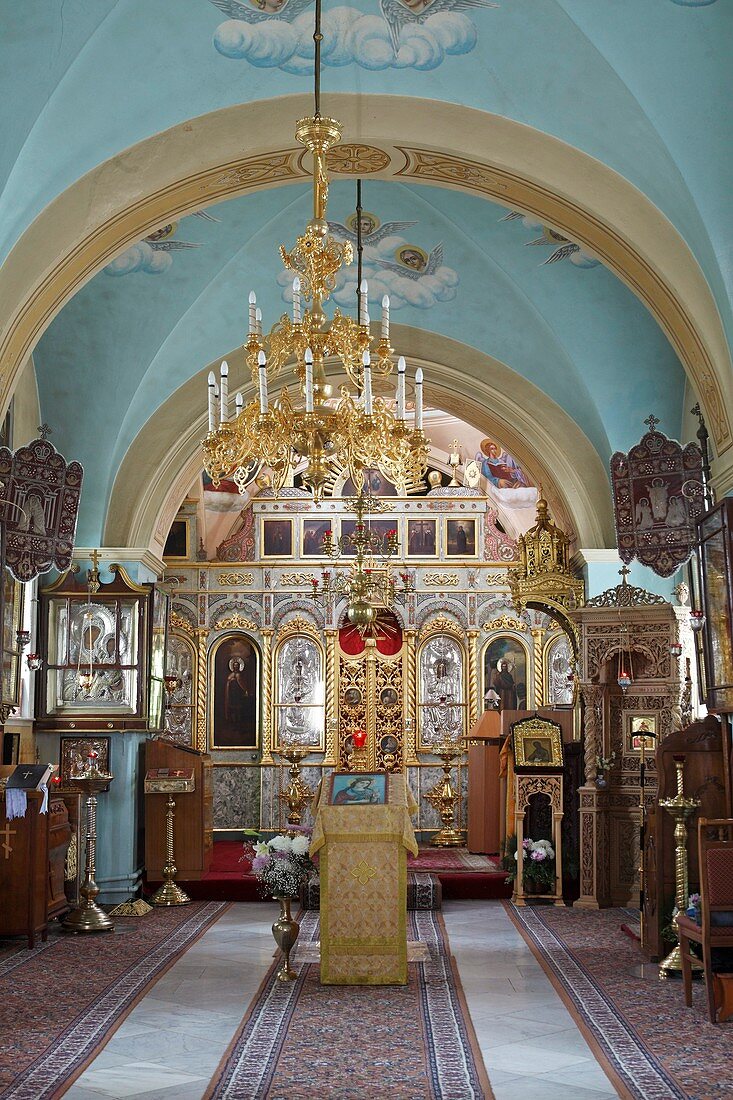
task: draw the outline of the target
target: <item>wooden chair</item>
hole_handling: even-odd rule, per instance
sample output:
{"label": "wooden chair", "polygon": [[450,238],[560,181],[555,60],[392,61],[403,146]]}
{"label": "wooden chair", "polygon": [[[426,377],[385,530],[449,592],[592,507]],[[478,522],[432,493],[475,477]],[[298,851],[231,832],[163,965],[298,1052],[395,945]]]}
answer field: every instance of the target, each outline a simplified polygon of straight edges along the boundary
{"label": "wooden chair", "polygon": [[712,970],[711,955],[712,948],[733,947],[733,819],[710,819],[700,818],[698,824],[698,839],[701,911],[700,925],[685,914],[679,914],[678,922],[685,1000],[688,1007],[692,1004],[691,942],[695,942],[701,945],[710,1020],[714,1023],[718,1022],[716,1000],[716,980]]}

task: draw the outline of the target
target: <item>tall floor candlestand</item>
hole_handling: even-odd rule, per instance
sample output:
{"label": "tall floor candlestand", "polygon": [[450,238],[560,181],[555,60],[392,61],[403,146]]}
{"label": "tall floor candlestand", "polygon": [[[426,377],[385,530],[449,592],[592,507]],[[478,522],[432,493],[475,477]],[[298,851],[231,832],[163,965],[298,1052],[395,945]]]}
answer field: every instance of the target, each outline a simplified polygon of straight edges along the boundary
{"label": "tall floor candlestand", "polygon": [[73,933],[108,932],[114,930],[114,923],[110,917],[95,901],[100,891],[95,879],[96,871],[96,842],[97,838],[96,819],[97,794],[108,788],[113,776],[99,771],[96,765],[90,756],[90,765],[85,774],[75,778],[74,783],[80,785],[87,792],[86,807],[86,854],[85,879],[80,888],[81,903],[69,912],[63,921],[61,926],[65,931]]}
{"label": "tall floor candlestand", "polygon": [[447,741],[434,752],[442,760],[443,776],[423,797],[438,811],[442,822],[442,827],[432,839],[431,844],[437,847],[456,847],[464,845],[465,839],[462,831],[454,827],[454,817],[456,804],[460,799],[460,795],[453,786],[451,780],[452,763],[460,751],[460,745]]}
{"label": "tall floor candlestand", "polygon": [[[684,756],[675,756],[674,761],[677,774],[677,792],[675,797],[663,800],[659,804],[675,819],[675,899],[676,913],[672,921],[677,937],[677,944],[659,966],[659,978],[663,980],[672,975],[681,975],[682,969],[681,955],[677,925],[677,914],[686,912],[688,900],[687,821],[701,805],[698,799],[684,797],[683,782]],[[692,962],[692,971],[699,971],[703,969],[701,964]]]}
{"label": "tall floor candlestand", "polygon": [[645,781],[646,766],[645,755],[646,736],[657,736],[655,735],[645,735],[641,737],[640,748],[640,851],[639,878],[640,937],[640,946],[644,948],[646,935],[645,898],[645,873],[644,869],[646,826]]}
{"label": "tall floor candlestand", "polygon": [[163,882],[150,900],[152,905],[159,907],[179,906],[191,903],[191,899],[187,894],[175,881],[177,870],[174,853],[174,833],[175,801],[172,794],[169,790],[168,794],[166,818],[166,861],[163,867]]}
{"label": "tall floor candlestand", "polygon": [[276,755],[281,756],[290,763],[289,774],[290,778],[288,783],[279,794],[279,799],[287,805],[289,812],[286,820],[290,826],[300,826],[304,810],[314,797],[314,793],[309,786],[305,783],[300,775],[300,762],[313,750],[306,746],[290,746],[284,745],[274,751]]}

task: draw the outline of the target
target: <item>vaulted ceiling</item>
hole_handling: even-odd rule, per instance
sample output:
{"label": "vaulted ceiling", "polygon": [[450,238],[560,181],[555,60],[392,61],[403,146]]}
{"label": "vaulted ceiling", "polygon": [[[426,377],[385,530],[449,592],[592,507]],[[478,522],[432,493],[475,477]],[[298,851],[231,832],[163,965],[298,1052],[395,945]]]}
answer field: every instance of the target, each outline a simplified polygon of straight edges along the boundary
{"label": "vaulted ceiling", "polygon": [[[331,189],[329,220],[346,226],[354,205],[354,166],[364,178],[364,206],[379,224],[365,256],[373,294],[390,293],[397,336],[454,399],[464,420],[493,428],[510,448],[525,439],[531,453],[521,456],[553,478],[572,515],[592,452],[599,486],[610,454],[637,439],[651,410],[671,436],[686,431],[685,410],[701,397],[720,457],[733,442],[725,408],[731,391],[731,198],[733,8],[722,0],[506,0],[464,8],[462,0],[357,0],[340,5],[324,3],[323,110],[349,116],[345,142],[367,145],[352,165],[344,156]],[[224,0],[0,0],[0,259],[0,290],[7,305],[0,340],[6,398],[28,352],[34,357],[42,415],[55,425],[57,445],[87,467],[80,540],[133,537],[133,526],[109,526],[121,478],[151,478],[155,471],[134,456],[162,436],[158,473],[164,488],[150,517],[189,476],[197,428],[203,428],[205,370],[242,343],[248,289],[255,288],[267,323],[288,307],[276,245],[292,243],[309,215],[308,186],[297,158],[283,120],[310,111],[313,6],[304,0],[265,0],[260,6]],[[593,533],[575,516],[581,538],[609,541],[608,502]],[[350,275],[335,296],[348,306],[354,298]],[[406,269],[404,248],[422,268],[417,279]],[[136,534],[154,543],[153,519]],[[563,437],[550,449],[543,431]]]}

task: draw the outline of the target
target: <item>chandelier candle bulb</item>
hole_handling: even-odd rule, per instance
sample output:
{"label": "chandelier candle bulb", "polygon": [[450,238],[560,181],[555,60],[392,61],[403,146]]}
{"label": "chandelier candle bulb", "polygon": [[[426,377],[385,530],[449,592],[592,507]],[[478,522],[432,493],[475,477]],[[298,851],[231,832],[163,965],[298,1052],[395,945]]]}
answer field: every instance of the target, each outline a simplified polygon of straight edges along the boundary
{"label": "chandelier candle bulb", "polygon": [[385,294],[382,299],[381,337],[385,340],[389,340],[389,313],[390,301],[389,296]]}
{"label": "chandelier candle bulb", "polygon": [[300,279],[297,275],[293,281],[292,287],[293,291],[293,323],[298,325],[302,322],[300,293],[301,285]]}
{"label": "chandelier candle bulb", "polygon": [[406,362],[404,356],[400,356],[398,360],[398,373],[396,399],[397,407],[397,416],[399,420],[404,421],[405,417],[405,382]]}
{"label": "chandelier candle bulb", "polygon": [[256,295],[254,291],[249,292],[249,335],[254,335],[256,332]]}
{"label": "chandelier candle bulb", "polygon": [[363,354],[363,385],[364,407],[365,413],[370,417],[373,413],[373,406],[372,383],[370,353],[366,349]]}
{"label": "chandelier candle bulb", "polygon": [[241,392],[237,393],[235,398],[236,416],[239,416],[243,408],[243,397]]}
{"label": "chandelier candle bulb", "polygon": [[361,324],[369,324],[368,307],[368,284],[366,279],[362,279],[359,289],[359,320]]}
{"label": "chandelier candle bulb", "polygon": [[260,410],[261,415],[267,414],[268,404],[267,379],[266,357],[264,351],[258,352],[258,382]]}
{"label": "chandelier candle bulb", "polygon": [[208,377],[208,422],[209,432],[215,431],[216,407],[216,384],[214,372],[210,371]]}
{"label": "chandelier candle bulb", "polygon": [[415,430],[421,431],[423,427],[423,369],[418,367],[415,376]]}
{"label": "chandelier candle bulb", "polygon": [[305,409],[306,413],[313,413],[314,409],[313,376],[313,357],[311,349],[307,348],[305,352]]}
{"label": "chandelier candle bulb", "polygon": [[262,336],[262,314],[261,309],[257,306],[255,313],[255,323],[256,335]]}
{"label": "chandelier candle bulb", "polygon": [[228,362],[222,361],[220,369],[221,379],[221,393],[220,416],[220,423],[224,424],[228,419]]}

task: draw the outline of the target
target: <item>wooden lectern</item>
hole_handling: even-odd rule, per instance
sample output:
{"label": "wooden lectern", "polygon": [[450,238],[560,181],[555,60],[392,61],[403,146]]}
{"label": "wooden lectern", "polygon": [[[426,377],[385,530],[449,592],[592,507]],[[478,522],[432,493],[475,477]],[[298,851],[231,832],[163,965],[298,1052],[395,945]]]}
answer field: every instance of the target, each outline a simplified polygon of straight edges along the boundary
{"label": "wooden lectern", "polygon": [[469,852],[475,853],[494,854],[500,852],[500,832],[502,809],[500,793],[499,762],[501,743],[501,716],[498,711],[487,710],[475,724],[468,734],[468,819],[467,844]]}
{"label": "wooden lectern", "polygon": [[[212,786],[210,757],[195,750],[160,739],[148,741],[145,747],[145,772],[161,768],[193,770],[195,788],[193,792],[177,795],[175,850],[178,878],[185,881],[198,880],[210,869],[213,837],[212,820]],[[166,802],[157,794],[145,794],[145,862],[148,881],[160,881],[163,877],[163,869],[166,862]]]}

